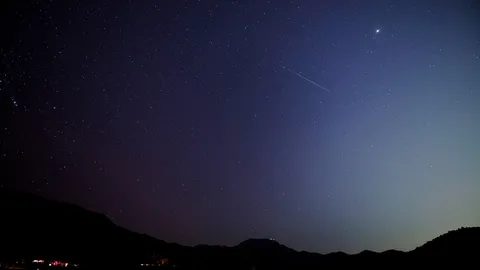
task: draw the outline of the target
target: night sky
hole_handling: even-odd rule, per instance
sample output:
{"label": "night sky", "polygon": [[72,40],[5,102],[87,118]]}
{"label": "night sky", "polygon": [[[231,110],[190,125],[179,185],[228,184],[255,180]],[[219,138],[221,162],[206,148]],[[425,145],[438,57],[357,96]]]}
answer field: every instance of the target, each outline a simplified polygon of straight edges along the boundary
{"label": "night sky", "polygon": [[326,253],[341,250],[351,254],[366,249],[381,251],[389,249],[410,250],[439,235],[462,226],[480,226],[480,3],[476,1],[323,1],[312,0],[178,1],[125,1],[10,1],[2,1],[0,55],[0,131],[1,144],[0,187],[34,193],[52,199],[70,202],[107,215],[118,225],[168,241],[186,245],[207,244],[235,245],[248,238],[272,238],[295,249]]}

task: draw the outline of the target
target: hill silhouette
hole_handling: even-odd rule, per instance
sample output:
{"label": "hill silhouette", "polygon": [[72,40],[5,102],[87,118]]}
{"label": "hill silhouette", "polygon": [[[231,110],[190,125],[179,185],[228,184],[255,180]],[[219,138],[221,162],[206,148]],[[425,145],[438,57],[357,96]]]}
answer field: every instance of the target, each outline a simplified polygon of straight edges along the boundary
{"label": "hill silhouette", "polygon": [[462,228],[457,230],[453,230],[430,241],[412,251],[412,253],[421,256],[454,256],[458,258],[461,257],[472,257],[480,255],[480,228],[476,227]]}
{"label": "hill silhouette", "polygon": [[276,241],[271,239],[252,239],[252,238],[242,242],[236,246],[239,249],[253,250],[257,252],[259,252],[267,250],[274,250],[278,253],[283,253],[287,254],[296,252],[295,250],[283,245],[282,245]]}
{"label": "hill silhouette", "polygon": [[89,211],[75,205],[47,200],[34,195],[1,191],[0,196],[0,213],[1,219],[0,240],[0,256],[6,258],[49,258],[74,262],[80,262],[87,265],[137,265],[137,262],[148,259],[152,254],[165,253],[165,256],[174,257],[175,254],[181,254],[180,250],[185,248],[179,245],[167,243],[144,234],[132,232],[116,225],[104,215]]}
{"label": "hill silhouette", "polygon": [[105,216],[74,205],[45,199],[28,194],[0,191],[0,261],[13,261],[21,259],[31,260],[40,258],[52,260],[64,260],[80,264],[83,269],[131,269],[140,267],[140,263],[151,261],[155,254],[155,258],[168,258],[170,267],[178,269],[316,269],[330,265],[341,266],[364,264],[370,266],[376,265],[383,266],[385,261],[396,264],[413,262],[422,259],[430,260],[434,257],[446,259],[455,258],[474,258],[480,254],[480,228],[461,228],[442,235],[409,252],[390,250],[379,253],[367,250],[354,255],[337,252],[324,255],[302,251],[300,252],[283,245],[272,239],[248,239],[232,247],[199,245],[192,248],[156,239],[147,235],[133,232],[118,226]]}

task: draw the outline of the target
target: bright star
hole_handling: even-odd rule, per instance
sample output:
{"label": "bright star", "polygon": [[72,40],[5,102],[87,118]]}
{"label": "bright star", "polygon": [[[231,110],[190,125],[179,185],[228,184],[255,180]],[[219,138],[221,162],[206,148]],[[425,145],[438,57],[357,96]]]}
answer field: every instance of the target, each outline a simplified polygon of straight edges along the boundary
{"label": "bright star", "polygon": [[376,31],[377,35],[380,31],[380,29],[376,29],[375,33]]}

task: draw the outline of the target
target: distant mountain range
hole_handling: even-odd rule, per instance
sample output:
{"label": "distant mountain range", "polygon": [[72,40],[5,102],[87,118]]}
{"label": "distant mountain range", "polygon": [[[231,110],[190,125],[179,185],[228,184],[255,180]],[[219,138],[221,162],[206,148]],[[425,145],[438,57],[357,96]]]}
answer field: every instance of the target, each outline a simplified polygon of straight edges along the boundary
{"label": "distant mountain range", "polygon": [[338,267],[351,265],[384,266],[386,261],[391,266],[407,265],[422,260],[473,259],[480,255],[480,227],[462,228],[444,234],[409,252],[390,250],[380,253],[365,251],[352,255],[339,252],[324,255],[302,251],[298,252],[271,239],[249,239],[233,247],[199,245],[192,248],[159,240],[144,234],[139,234],[117,226],[105,216],[71,204],[53,201],[29,194],[0,191],[0,261],[15,261],[23,259],[30,261],[34,259],[61,260],[77,263],[84,269],[132,269],[160,258],[168,258],[169,266],[163,268],[174,267],[178,269],[319,269],[329,265]]}

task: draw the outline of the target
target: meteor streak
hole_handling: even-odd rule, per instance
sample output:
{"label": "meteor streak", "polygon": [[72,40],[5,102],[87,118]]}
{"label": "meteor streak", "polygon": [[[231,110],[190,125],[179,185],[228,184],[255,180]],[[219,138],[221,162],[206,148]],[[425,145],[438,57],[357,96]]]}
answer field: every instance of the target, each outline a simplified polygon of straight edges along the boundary
{"label": "meteor streak", "polygon": [[316,86],[330,93],[331,91],[328,89],[307,78],[296,72],[282,65],[283,68],[287,70],[293,74],[298,76],[299,77]]}

